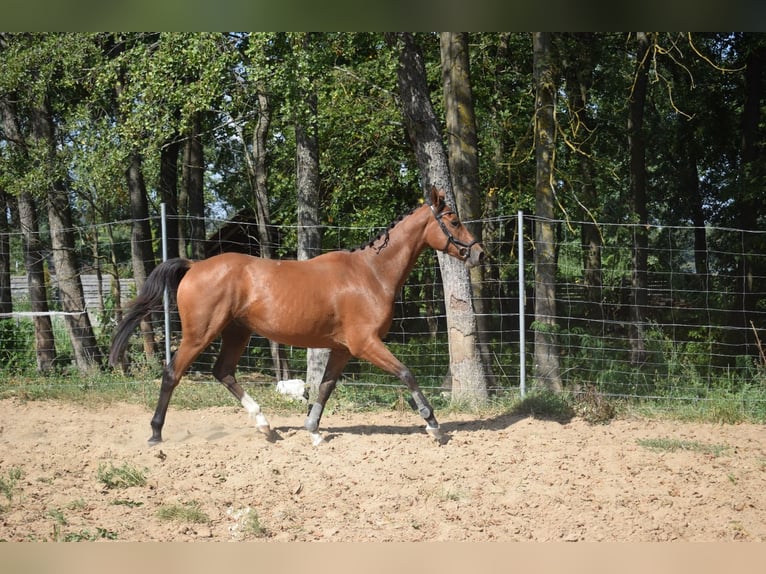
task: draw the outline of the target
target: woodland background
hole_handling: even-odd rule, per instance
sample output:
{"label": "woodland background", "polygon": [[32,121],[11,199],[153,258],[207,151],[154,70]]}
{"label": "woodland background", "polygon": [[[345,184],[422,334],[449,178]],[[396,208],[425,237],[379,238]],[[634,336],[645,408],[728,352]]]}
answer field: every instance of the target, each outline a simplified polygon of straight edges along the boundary
{"label": "woodland background", "polygon": [[[440,369],[461,373],[456,387],[481,400],[503,375],[492,358],[509,352],[517,266],[515,213],[523,210],[529,278],[528,324],[533,343],[530,359],[536,385],[556,390],[586,382],[608,392],[614,379],[628,380],[636,393],[658,393],[657,376],[701,380],[700,395],[712,388],[763,390],[766,364],[761,343],[766,314],[764,208],[764,71],[766,39],[762,33],[78,33],[0,34],[0,203],[0,299],[4,368],[49,371],[62,363],[50,312],[66,312],[67,363],[84,372],[103,365],[111,327],[120,315],[123,296],[118,291],[95,324],[86,313],[81,276],[92,271],[141,283],[160,258],[157,213],[164,202],[170,218],[168,256],[207,257],[218,244],[215,234],[231,220],[247,226],[252,251],[267,257],[309,257],[327,249],[353,247],[418,203],[432,182],[446,188],[462,217],[493,251],[486,269],[469,277],[424,263],[402,300],[422,302],[402,314],[425,320],[401,345],[438,336],[440,320],[450,321],[450,306],[424,290],[469,284],[473,367],[465,371],[451,362]],[[11,298],[11,279],[20,262],[27,275],[28,298],[20,305]],[[280,374],[289,374],[283,350],[263,351]],[[142,351],[155,349],[158,335],[147,323]],[[33,359],[17,360],[26,340],[34,340]],[[32,324],[18,322],[18,312],[31,312]]]}

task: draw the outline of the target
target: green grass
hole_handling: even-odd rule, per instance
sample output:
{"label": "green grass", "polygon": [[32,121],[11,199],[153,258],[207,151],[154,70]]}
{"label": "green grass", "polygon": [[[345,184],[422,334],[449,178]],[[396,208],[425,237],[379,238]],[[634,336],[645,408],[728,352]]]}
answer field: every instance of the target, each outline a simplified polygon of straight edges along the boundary
{"label": "green grass", "polygon": [[710,455],[716,457],[723,455],[731,448],[727,446],[719,444],[710,444],[697,441],[691,441],[668,438],[655,438],[653,439],[640,439],[636,442],[641,446],[655,451],[666,452],[687,451]]}
{"label": "green grass", "polygon": [[97,473],[97,478],[107,489],[126,488],[137,486],[146,486],[146,480],[145,472],[137,469],[128,463],[124,463],[122,466],[116,467],[111,462],[108,466],[105,464],[100,464]]}
{"label": "green grass", "polygon": [[197,501],[190,501],[188,502],[168,504],[161,506],[157,512],[158,518],[165,521],[171,521],[187,523],[203,524],[207,524],[211,521],[208,516],[202,509],[201,504]]}
{"label": "green grass", "polygon": [[[21,479],[23,475],[22,470],[17,467],[10,467],[0,478],[0,492],[7,500],[10,504],[18,491],[18,483]],[[0,510],[2,510],[2,506],[0,506]]]}
{"label": "green grass", "polygon": [[[707,389],[703,396],[691,397],[669,396],[621,398],[607,395],[599,385],[587,386],[580,393],[566,392],[556,394],[532,389],[523,400],[515,387],[495,393],[487,404],[479,407],[455,404],[437,388],[427,388],[424,381],[423,389],[437,413],[470,412],[479,415],[507,413],[563,420],[578,416],[592,423],[604,423],[618,416],[636,416],[687,421],[732,424],[747,422],[761,424],[766,423],[766,385],[752,384],[734,389]],[[60,400],[93,408],[118,403],[140,404],[150,410],[154,408],[159,394],[159,373],[148,368],[129,376],[117,373],[81,374],[75,371],[44,376],[10,376],[0,381],[0,398],[14,398],[21,401]],[[385,384],[372,385],[349,379],[341,381],[327,407],[341,412],[363,412],[385,410],[410,410],[406,402],[409,392],[386,375]],[[235,399],[209,375],[193,374],[186,376],[173,395],[170,408],[192,409],[222,406],[239,407]],[[242,375],[240,379],[242,385],[264,410],[277,414],[305,413],[305,404],[290,400],[275,392],[273,382],[264,377]],[[0,481],[0,494],[4,485]]]}
{"label": "green grass", "polygon": [[263,538],[269,535],[268,531],[261,522],[260,518],[256,511],[251,509],[247,514],[242,525],[242,531],[257,538]]}

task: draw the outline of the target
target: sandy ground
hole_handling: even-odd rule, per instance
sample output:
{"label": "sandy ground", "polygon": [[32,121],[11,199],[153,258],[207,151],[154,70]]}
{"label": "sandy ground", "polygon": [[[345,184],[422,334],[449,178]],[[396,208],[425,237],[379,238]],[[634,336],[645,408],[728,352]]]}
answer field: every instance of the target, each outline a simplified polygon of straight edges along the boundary
{"label": "sandy ground", "polygon": [[[647,420],[616,420],[603,427],[575,419],[566,423],[514,416],[481,419],[471,415],[439,417],[450,441],[440,446],[427,436],[414,413],[326,413],[322,422],[327,441],[314,448],[299,415],[270,415],[274,440],[265,440],[238,406],[195,411],[169,408],[163,444],[148,448],[150,410],[125,403],[94,409],[52,401],[32,402],[0,400],[0,541],[93,540],[164,541],[208,540],[324,541],[766,541],[766,430],[756,425],[727,426]],[[108,488],[98,474],[112,468],[134,469],[146,478],[146,485]],[[714,449],[652,450],[638,441],[669,438]],[[205,515],[202,522],[161,517],[161,509],[195,506]]]}

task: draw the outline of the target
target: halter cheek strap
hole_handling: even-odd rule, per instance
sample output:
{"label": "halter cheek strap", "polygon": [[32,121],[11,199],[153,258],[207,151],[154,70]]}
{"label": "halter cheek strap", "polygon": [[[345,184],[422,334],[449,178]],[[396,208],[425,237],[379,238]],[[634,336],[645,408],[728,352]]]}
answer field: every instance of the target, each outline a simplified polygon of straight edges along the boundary
{"label": "halter cheek strap", "polygon": [[[470,255],[470,248],[479,242],[475,239],[469,243],[463,242],[462,240],[455,238],[448,228],[442,220],[445,215],[454,214],[454,211],[450,209],[437,213],[433,205],[429,205],[430,208],[437,222],[447,238],[446,246],[440,251],[446,253],[450,245],[451,244],[455,245],[461,253],[462,260],[466,260]],[[462,252],[463,248],[465,251],[464,255]]]}

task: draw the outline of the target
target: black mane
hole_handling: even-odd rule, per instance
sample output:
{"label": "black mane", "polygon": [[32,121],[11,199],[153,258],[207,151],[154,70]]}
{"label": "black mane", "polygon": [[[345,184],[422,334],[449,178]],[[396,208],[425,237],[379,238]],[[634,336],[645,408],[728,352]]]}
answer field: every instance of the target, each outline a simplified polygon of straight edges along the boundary
{"label": "black mane", "polygon": [[397,224],[418,209],[421,206],[416,206],[406,213],[399,216],[383,230],[381,231],[373,238],[356,247],[349,249],[349,252],[361,251],[367,248],[374,248],[375,243],[384,238],[383,244],[376,249],[378,253],[388,245],[389,233]]}

